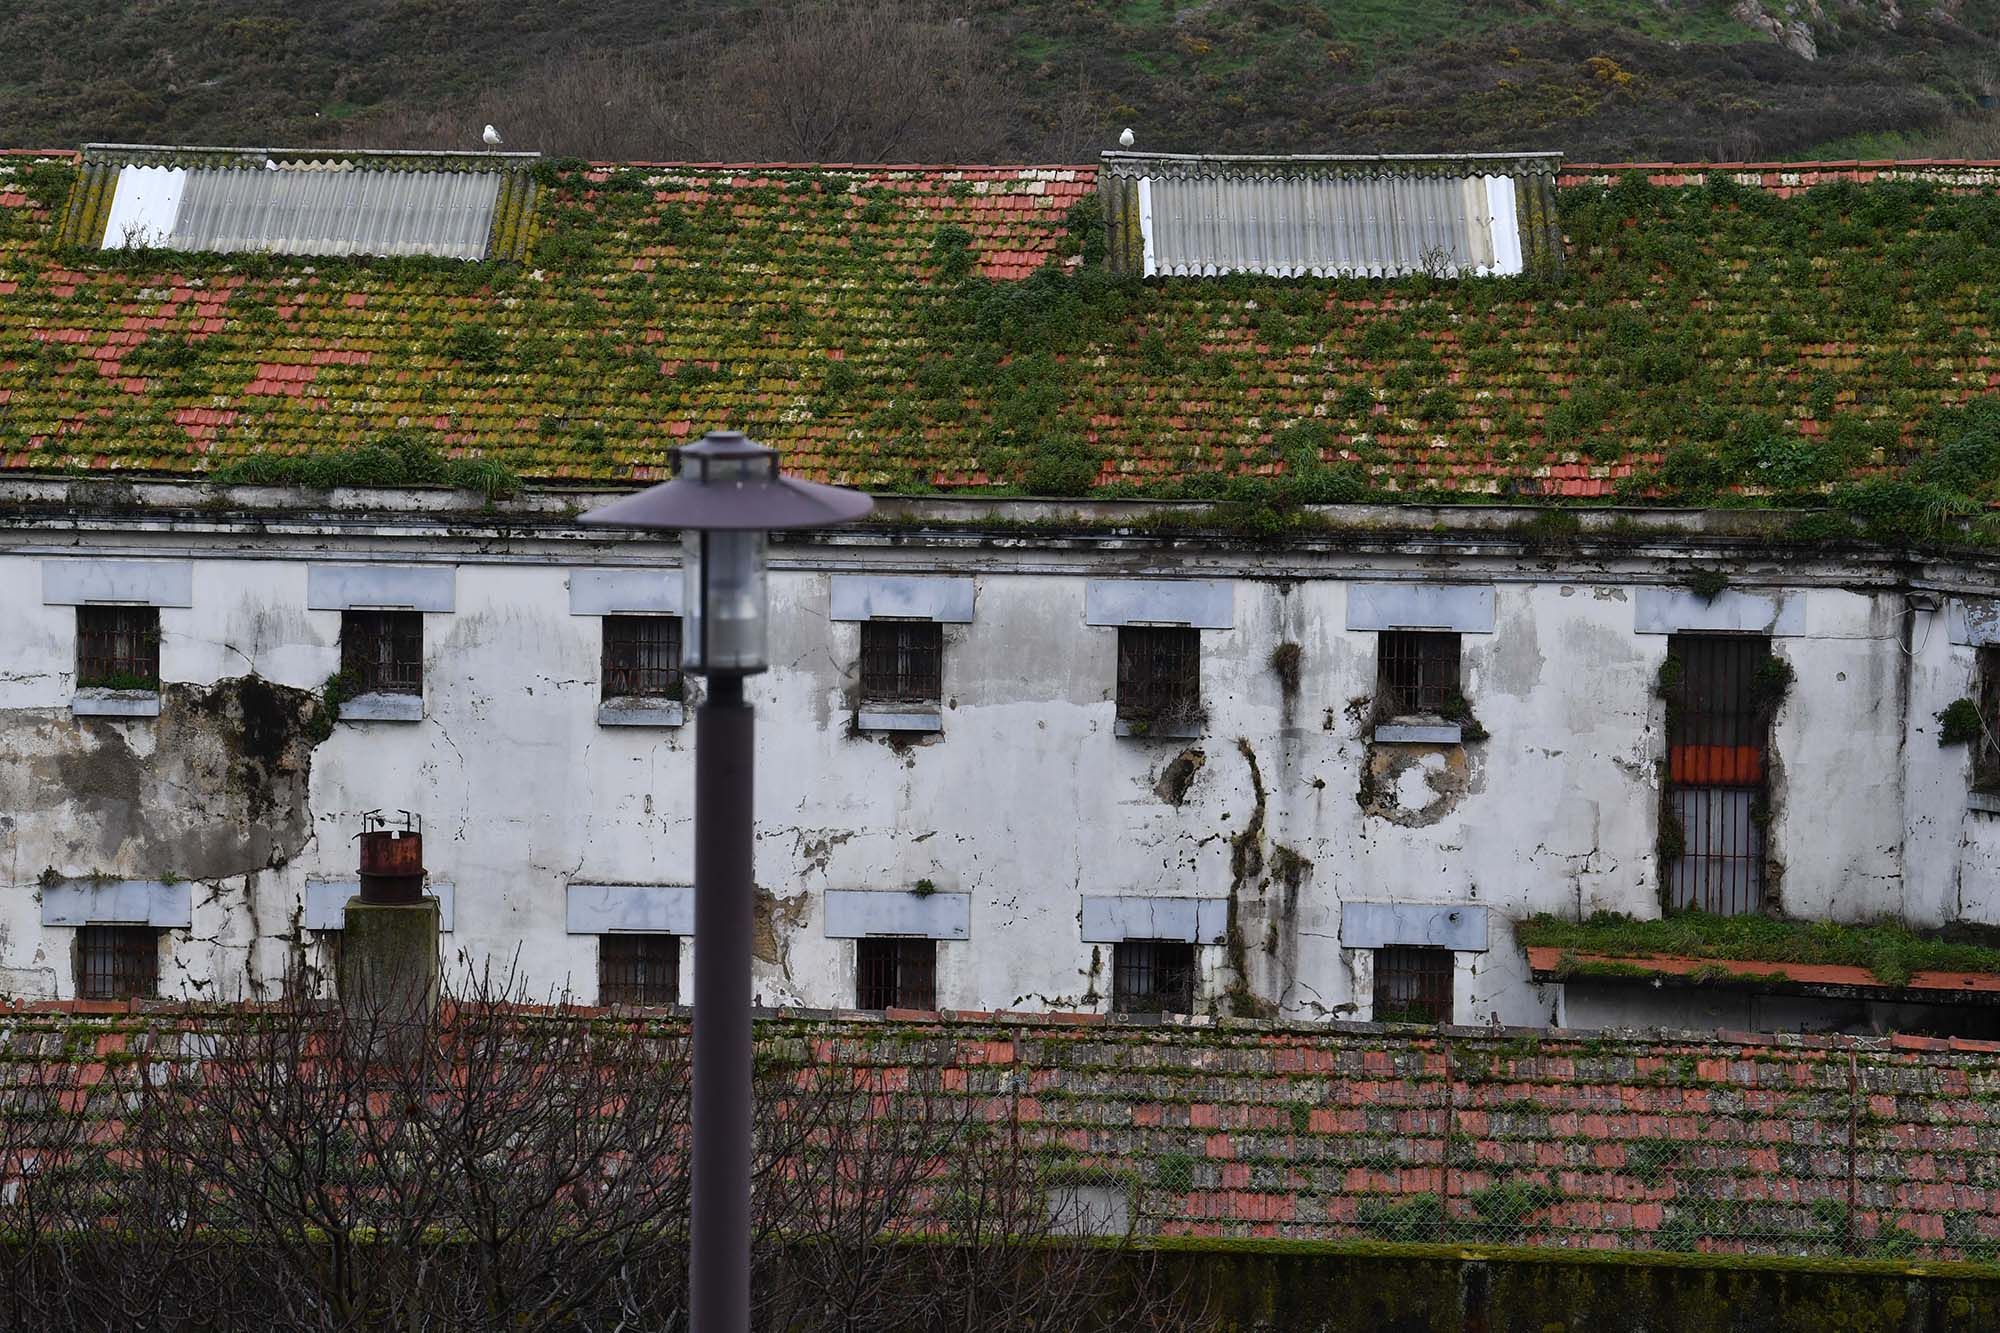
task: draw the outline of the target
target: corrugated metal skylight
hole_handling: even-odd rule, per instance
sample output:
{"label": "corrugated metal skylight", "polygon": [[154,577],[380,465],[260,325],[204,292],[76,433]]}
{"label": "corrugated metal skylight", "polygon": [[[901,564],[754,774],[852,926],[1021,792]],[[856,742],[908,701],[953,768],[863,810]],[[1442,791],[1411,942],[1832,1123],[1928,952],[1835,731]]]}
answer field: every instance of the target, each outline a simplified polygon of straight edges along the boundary
{"label": "corrugated metal skylight", "polygon": [[1213,276],[1230,273],[1386,277],[1423,273],[1442,277],[1519,275],[1536,258],[1555,253],[1553,181],[1560,154],[1468,155],[1449,157],[1244,157],[1106,153],[1101,185],[1106,197],[1112,266],[1148,276]]}
{"label": "corrugated metal skylight", "polygon": [[474,260],[494,257],[496,234],[517,230],[533,187],[525,168],[534,154],[283,153],[261,150],[176,150],[91,144],[85,151],[86,169],[95,168],[95,208],[85,202],[75,241],[105,249],[152,248],[205,252],[325,256],[426,256]]}

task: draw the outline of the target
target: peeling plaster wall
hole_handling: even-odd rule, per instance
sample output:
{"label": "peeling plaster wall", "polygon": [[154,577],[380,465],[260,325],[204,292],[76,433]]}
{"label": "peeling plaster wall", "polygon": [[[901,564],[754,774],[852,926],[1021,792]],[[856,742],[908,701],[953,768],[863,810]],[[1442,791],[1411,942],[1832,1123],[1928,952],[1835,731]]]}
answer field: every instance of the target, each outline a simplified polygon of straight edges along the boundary
{"label": "peeling plaster wall", "polygon": [[[1307,1018],[1370,1015],[1373,957],[1338,945],[1342,900],[1478,902],[1496,910],[1489,953],[1458,955],[1456,1021],[1542,1024],[1555,1014],[1555,989],[1534,986],[1505,919],[1537,910],[1657,912],[1656,823],[1663,709],[1653,690],[1667,638],[1634,633],[1633,588],[1678,579],[1676,567],[1635,557],[1619,566],[1493,557],[1480,566],[1401,554],[1300,558],[1201,549],[1070,550],[1029,542],[780,546],[772,579],[773,669],[750,686],[759,711],[759,995],[767,1005],[851,1003],[855,942],[825,938],[826,890],[933,886],[971,895],[971,939],[939,943],[938,1000],[950,1008],[1101,1008],[1110,988],[1110,949],[1080,941],[1079,899],[1089,893],[1234,899],[1229,942],[1201,945],[1203,1006]],[[195,879],[194,928],[171,933],[168,991],[229,995],[274,987],[310,936],[295,925],[308,878],[351,878],[360,813],[408,808],[424,816],[428,870],[457,889],[449,966],[520,965],[530,987],[596,994],[596,938],[564,933],[568,883],[686,883],[692,864],[692,730],[598,726],[599,618],[569,614],[568,568],[663,557],[670,548],[447,534],[418,523],[302,537],[125,535],[117,549],[194,558],[194,606],[161,611],[163,679],[192,688],[257,674],[275,686],[316,691],[338,665],[338,612],[305,610],[307,561],[439,561],[456,565],[456,611],[425,616],[425,720],[345,725],[298,756],[310,779],[269,810],[182,753],[217,736],[190,724],[173,687],[158,722],[71,720],[73,608],[41,606],[33,541],[0,558],[0,614],[11,628],[0,680],[0,991],[69,995],[73,931],[40,926],[37,881],[44,871]],[[1775,727],[1783,780],[1772,835],[1785,908],[1806,915],[1989,919],[2000,819],[1964,811],[1964,752],[1936,747],[1928,716],[1963,691],[1972,658],[1938,627],[1906,657],[1901,593],[1809,586],[1804,637],[1776,641],[1798,678]],[[1389,576],[1494,584],[1496,631],[1463,636],[1464,691],[1490,738],[1452,747],[1396,747],[1406,798],[1392,819],[1357,800],[1371,743],[1364,704],[1375,688],[1375,634],[1345,631],[1347,583]],[[1084,580],[1124,575],[1233,579],[1233,626],[1201,632],[1205,734],[1192,741],[1113,736],[1116,630],[1084,625]],[[828,619],[834,571],[975,575],[975,620],[946,627],[941,735],[893,738],[853,730],[859,625]],[[118,764],[223,782],[225,792],[155,790],[148,837],[134,839],[98,798]],[[1300,645],[1300,687],[1287,695],[1270,656],[1285,641]],[[1435,801],[1423,770],[1460,775]]]}

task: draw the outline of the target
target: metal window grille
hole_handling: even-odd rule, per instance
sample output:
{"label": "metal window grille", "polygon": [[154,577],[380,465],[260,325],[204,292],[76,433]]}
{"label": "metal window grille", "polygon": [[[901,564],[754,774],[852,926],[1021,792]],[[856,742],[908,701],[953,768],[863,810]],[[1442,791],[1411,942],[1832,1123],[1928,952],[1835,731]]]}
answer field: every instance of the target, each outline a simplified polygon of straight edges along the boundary
{"label": "metal window grille", "polygon": [[604,698],[637,697],[680,699],[684,693],[681,671],[681,623],[679,617],[615,615],[603,618],[602,689]]}
{"label": "metal window grille", "polygon": [[861,690],[863,699],[870,702],[897,703],[932,703],[941,700],[942,624],[928,621],[868,620],[861,624]]}
{"label": "metal window grille", "polygon": [[342,668],[356,693],[422,693],[422,613],[411,611],[347,611],[343,612],[341,640]]}
{"label": "metal window grille", "polygon": [[599,1003],[654,1006],[678,1003],[680,938],[669,934],[613,934],[599,937]]}
{"label": "metal window grille", "polygon": [[1454,632],[1397,630],[1380,632],[1378,644],[1378,692],[1389,716],[1455,712],[1460,702],[1460,636]]}
{"label": "metal window grille", "polygon": [[1116,713],[1121,720],[1145,722],[1190,720],[1199,712],[1199,683],[1200,631],[1191,628],[1126,626],[1119,629]]}
{"label": "metal window grille", "polygon": [[121,686],[131,688],[157,688],[159,672],[159,626],[157,609],[150,607],[104,606],[82,606],[77,608],[77,682],[79,686]]}
{"label": "metal window grille", "polygon": [[1194,946],[1188,942],[1155,940],[1127,940],[1114,945],[1113,972],[1113,1008],[1117,1012],[1189,1014],[1194,1010],[1195,959]]}
{"label": "metal window grille", "polygon": [[1765,871],[1764,823],[1766,806],[1765,759],[1770,717],[1760,697],[1760,675],[1771,658],[1769,640],[1760,636],[1678,635],[1671,637],[1663,685],[1668,704],[1669,779],[1663,813],[1662,859],[1668,907],[1722,914],[1754,913],[1763,907]]}
{"label": "metal window grille", "polygon": [[856,1006],[867,1011],[894,1008],[929,1010],[936,1009],[936,943],[931,939],[892,938],[857,940]]}
{"label": "metal window grille", "polygon": [[1448,1023],[1452,1019],[1454,958],[1451,950],[1437,947],[1391,946],[1374,950],[1374,985],[1373,1018],[1378,1022]]}
{"label": "metal window grille", "polygon": [[158,933],[154,928],[142,926],[85,926],[78,930],[76,945],[77,993],[81,999],[120,999],[155,996],[158,989]]}
{"label": "metal window grille", "polygon": [[1983,732],[1973,746],[1973,786],[1982,791],[2000,790],[2000,647],[1987,646],[1979,648],[1977,659],[1977,700]]}

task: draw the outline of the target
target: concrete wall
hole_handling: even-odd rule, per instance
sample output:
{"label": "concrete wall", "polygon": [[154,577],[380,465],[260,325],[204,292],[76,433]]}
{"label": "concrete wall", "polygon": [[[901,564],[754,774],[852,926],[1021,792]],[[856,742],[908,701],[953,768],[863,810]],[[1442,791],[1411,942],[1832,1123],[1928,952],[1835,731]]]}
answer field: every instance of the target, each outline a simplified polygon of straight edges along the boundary
{"label": "concrete wall", "polygon": [[[1476,544],[1446,560],[1416,542],[1272,549],[1114,538],[945,537],[929,541],[860,536],[778,546],[772,575],[773,670],[751,684],[759,715],[759,995],[766,1004],[851,1005],[855,941],[826,936],[827,890],[933,888],[970,895],[970,939],[939,942],[938,1001],[946,1007],[1092,1009],[1108,1002],[1110,949],[1081,940],[1080,899],[1100,895],[1203,897],[1233,902],[1228,943],[1201,945],[1201,1005],[1302,1017],[1369,1016],[1373,955],[1339,945],[1343,900],[1480,904],[1493,910],[1489,951],[1457,954],[1456,1021],[1546,1024],[1558,997],[1530,982],[1507,919],[1534,911],[1654,913],[1663,706],[1653,692],[1667,637],[1638,631],[1634,591],[1680,584],[1685,550],[1537,557]],[[521,967],[531,987],[596,994],[596,936],[565,933],[567,885],[689,882],[693,729],[598,725],[600,619],[571,613],[569,570],[610,565],[666,568],[672,549],[546,527],[508,533],[408,515],[368,524],[301,521],[280,534],[222,522],[106,523],[82,539],[61,525],[19,524],[0,563],[0,616],[8,628],[0,707],[0,991],[40,997],[71,995],[73,929],[40,924],[44,876],[195,881],[192,929],[170,931],[165,990],[212,995],[271,988],[316,942],[297,922],[307,881],[352,878],[361,812],[409,808],[424,817],[429,871],[457,894],[448,963]],[[1906,613],[1902,591],[1843,571],[1741,559],[1731,579],[1805,608],[1775,648],[1798,673],[1775,730],[1778,771],[1772,841],[1779,903],[1801,916],[1993,920],[2000,817],[1967,811],[1964,750],[1937,747],[1930,715],[1965,691],[1973,648],[1951,643],[1943,614]],[[310,564],[435,564],[456,569],[453,611],[426,613],[424,720],[341,724],[322,742],[307,736],[316,692],[338,665],[338,611],[306,609]],[[1493,630],[1463,636],[1463,688],[1488,738],[1461,745],[1372,743],[1376,634],[1346,630],[1349,587],[1402,579],[1492,587]],[[162,715],[142,721],[72,718],[74,607],[43,602],[40,561],[171,556],[194,562],[192,606],[161,609]],[[1229,627],[1201,630],[1204,732],[1192,741],[1114,736],[1115,629],[1085,624],[1085,582],[1108,577],[1222,579],[1232,590]],[[853,730],[859,623],[830,619],[831,576],[855,572],[971,576],[974,618],[945,626],[943,732],[911,738]],[[1269,661],[1281,642],[1301,648],[1300,687],[1289,695]]]}

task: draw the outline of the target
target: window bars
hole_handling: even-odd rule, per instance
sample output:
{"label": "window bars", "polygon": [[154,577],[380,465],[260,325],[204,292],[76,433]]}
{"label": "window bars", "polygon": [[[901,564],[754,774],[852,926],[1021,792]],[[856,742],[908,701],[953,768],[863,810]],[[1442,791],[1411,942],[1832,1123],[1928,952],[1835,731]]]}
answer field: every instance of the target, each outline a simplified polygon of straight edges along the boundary
{"label": "window bars", "polygon": [[605,699],[636,697],[679,700],[684,696],[681,669],[681,621],[675,616],[608,615],[603,618],[602,693]]}
{"label": "window bars", "polygon": [[413,611],[349,611],[342,612],[341,653],[342,671],[349,679],[354,694],[395,693],[420,694],[422,690],[422,613]]}
{"label": "window bars", "polygon": [[157,608],[129,606],[81,606],[77,607],[76,664],[78,687],[157,689],[159,674],[159,625]]}
{"label": "window bars", "polygon": [[1442,1024],[1452,1021],[1454,956],[1450,949],[1424,946],[1389,946],[1374,950],[1374,980],[1373,1021]]}
{"label": "window bars", "polygon": [[1764,907],[1766,804],[1765,761],[1770,713],[1762,686],[1772,663],[1769,640],[1760,636],[1673,635],[1661,687],[1667,701],[1668,781],[1662,818],[1661,851],[1667,908],[1725,914],[1755,913]]}
{"label": "window bars", "polygon": [[1378,692],[1383,716],[1406,716],[1416,714],[1449,714],[1458,710],[1463,699],[1460,690],[1460,635],[1455,632],[1393,630],[1378,635]]}
{"label": "window bars", "polygon": [[1124,626],[1119,629],[1116,715],[1124,721],[1142,723],[1195,721],[1199,714],[1199,677],[1200,631],[1192,628]]}
{"label": "window bars", "polygon": [[931,621],[868,620],[861,623],[861,693],[864,701],[874,703],[935,703],[941,700],[942,624]]}
{"label": "window bars", "polygon": [[894,1008],[929,1010],[936,1009],[936,942],[928,938],[865,938],[857,940],[856,1007],[867,1011]]}
{"label": "window bars", "polygon": [[671,1005],[679,1001],[679,936],[668,934],[612,934],[599,937],[599,1003],[647,1006]]}
{"label": "window bars", "polygon": [[152,926],[103,925],[79,927],[76,942],[77,995],[84,999],[121,999],[151,997],[157,994],[159,954],[158,933]]}
{"label": "window bars", "polygon": [[2000,791],[2000,646],[1982,646],[1977,653],[1977,702],[1982,734],[1973,742],[1973,788],[1985,792]]}
{"label": "window bars", "polygon": [[1194,1010],[1195,952],[1192,943],[1160,940],[1126,940],[1113,945],[1113,1007],[1115,1012],[1189,1014]]}

